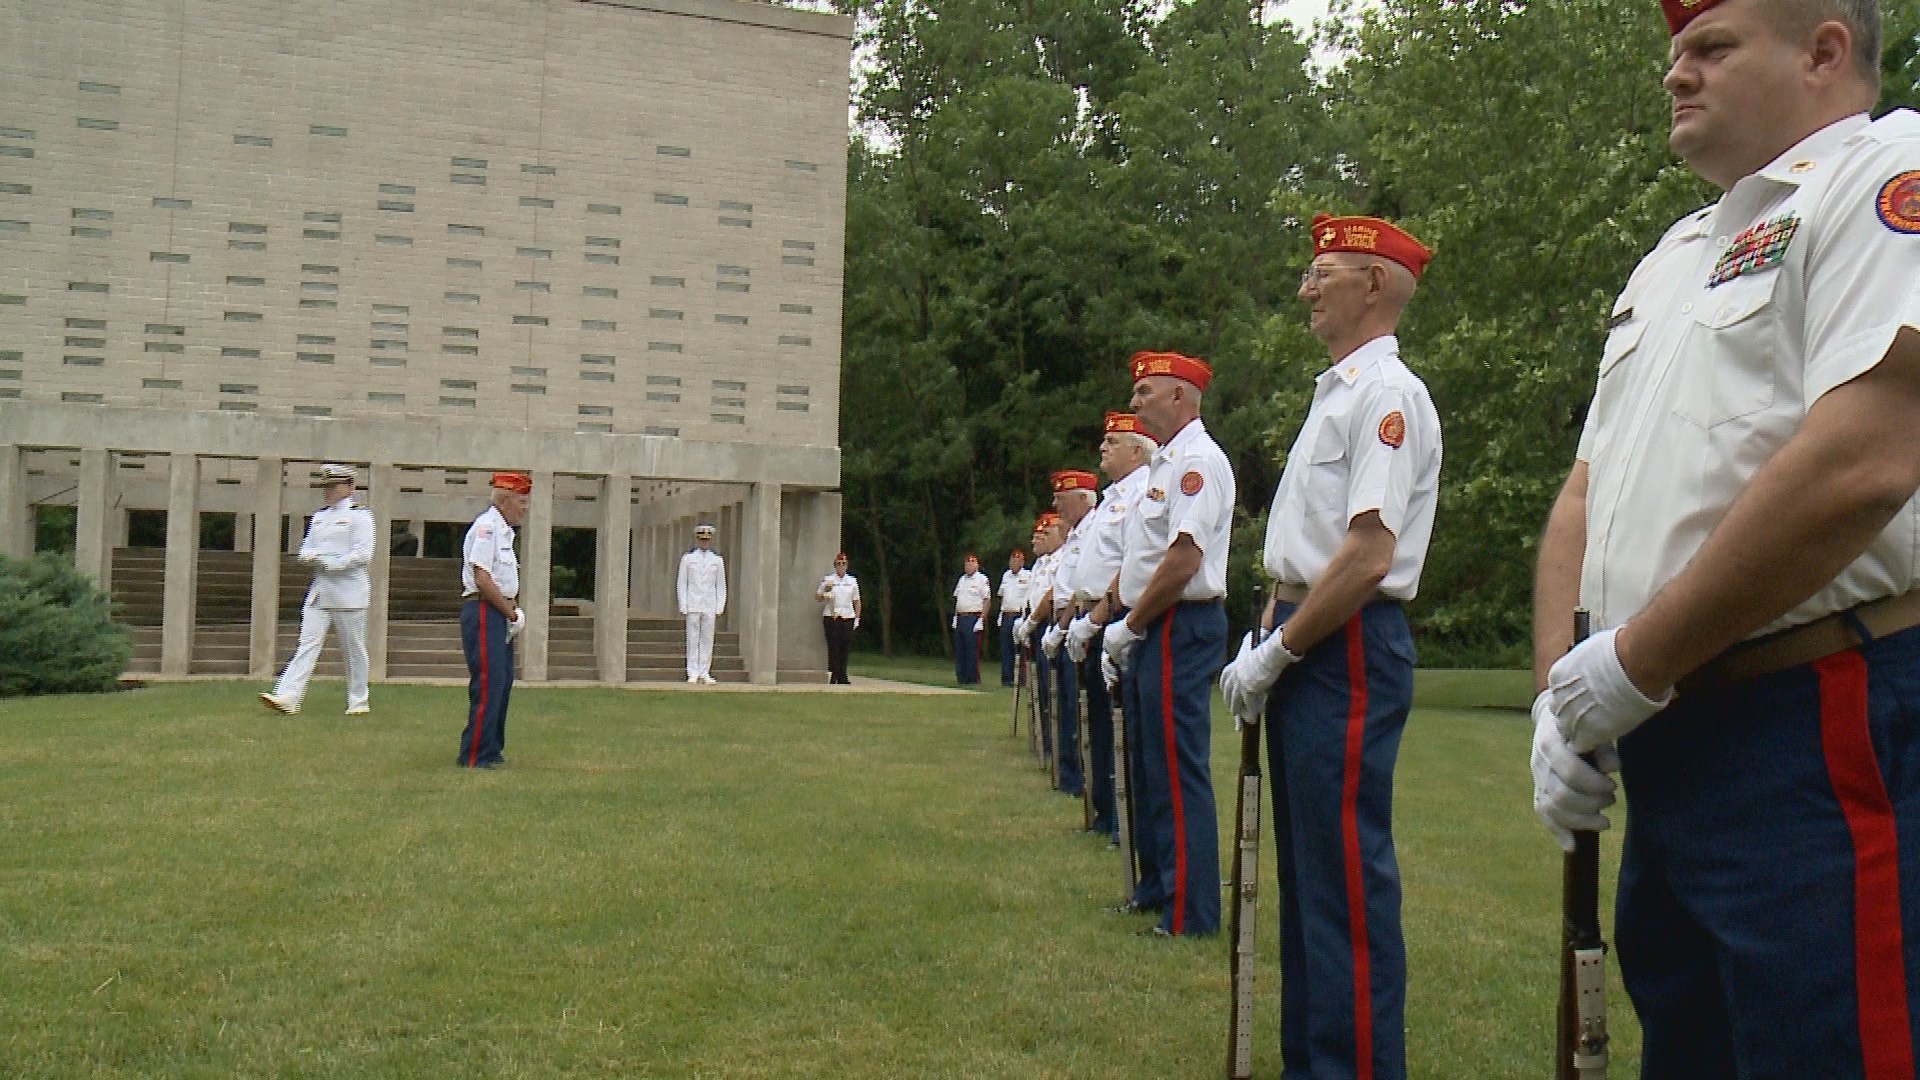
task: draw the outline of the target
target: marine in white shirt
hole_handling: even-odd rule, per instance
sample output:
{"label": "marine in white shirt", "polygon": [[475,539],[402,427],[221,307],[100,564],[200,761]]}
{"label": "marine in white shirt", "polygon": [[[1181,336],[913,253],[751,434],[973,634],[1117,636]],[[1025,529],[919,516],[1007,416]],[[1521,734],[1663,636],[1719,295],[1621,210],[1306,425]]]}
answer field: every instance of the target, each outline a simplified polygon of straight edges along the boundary
{"label": "marine in white shirt", "polygon": [[521,570],[513,547],[515,528],[525,519],[532,479],[522,472],[496,472],[491,477],[490,506],[477,517],[462,540],[462,576],[461,641],[469,672],[469,705],[456,762],[464,768],[489,769],[503,765],[505,715],[514,676],[513,640],[525,626],[525,615],[517,603]]}
{"label": "marine in white shirt", "polygon": [[816,590],[816,599],[823,602],[823,626],[827,644],[830,684],[849,684],[847,665],[852,633],[858,626],[862,608],[857,578],[847,572],[848,560],[844,552],[835,556],[832,573],[825,575]]}
{"label": "marine in white shirt", "polygon": [[1235,493],[1231,466],[1200,420],[1202,394],[1213,373],[1203,360],[1169,352],[1140,352],[1131,359],[1132,407],[1142,429],[1161,444],[1151,460],[1146,489],[1127,518],[1125,555],[1118,575],[1119,598],[1128,613],[1105,624],[1101,646],[1116,667],[1133,675],[1120,684],[1132,696],[1142,735],[1141,854],[1153,856],[1157,866],[1143,864],[1134,906],[1163,911],[1157,931],[1168,936],[1217,933],[1220,922],[1219,858],[1216,811],[1211,780],[1211,688],[1226,645],[1226,571]]}
{"label": "marine in white shirt", "polygon": [[[1405,231],[1379,218],[1320,216],[1310,228],[1313,258],[1298,287],[1312,333],[1326,346],[1330,366],[1317,377],[1312,404],[1294,442],[1270,507],[1263,563],[1274,593],[1261,622],[1272,631],[1258,644],[1251,633],[1220,679],[1227,707],[1246,722],[1263,723],[1275,801],[1291,808],[1277,842],[1280,877],[1300,900],[1282,916],[1282,997],[1317,1037],[1288,1050],[1307,1072],[1405,1077],[1404,1023],[1405,969],[1398,873],[1389,812],[1398,745],[1412,704],[1414,649],[1402,602],[1415,596],[1434,522],[1442,451],[1439,418],[1424,383],[1402,362],[1395,330],[1431,253]],[[1368,987],[1365,1012],[1356,1012],[1357,987]]]}
{"label": "marine in white shirt", "polygon": [[349,465],[329,464],[322,466],[323,506],[311,517],[296,559],[314,568],[314,576],[303,604],[298,644],[273,691],[258,695],[267,708],[289,715],[297,713],[329,628],[336,629],[347,675],[346,715],[362,715],[369,712],[369,665],[365,639],[370,590],[369,568],[374,550],[375,525],[370,511],[351,502],[357,476]]}
{"label": "marine in white shirt", "polygon": [[1055,561],[1050,587],[1048,624],[1041,645],[1052,666],[1055,682],[1056,786],[1061,792],[1079,797],[1085,794],[1079,735],[1081,678],[1078,663],[1066,648],[1066,628],[1075,614],[1073,581],[1084,544],[1093,523],[1092,510],[1098,498],[1098,477],[1085,470],[1060,470],[1052,473],[1051,482],[1057,525],[1065,530]]}
{"label": "marine in white shirt", "polygon": [[[1608,314],[1594,397],[1573,466],[1542,537],[1535,605],[1534,808],[1560,845],[1607,826],[1615,766],[1631,795],[1616,907],[1616,954],[1645,1035],[1643,1067],[1648,1078],[1735,1069],[1758,1076],[1913,1076],[1915,1018],[1920,1007],[1920,845],[1920,556],[1920,438],[1920,116],[1901,109],[1871,120],[1882,78],[1879,4],[1666,0],[1671,149],[1723,195],[1673,226],[1634,271]],[[1571,649],[1575,608],[1591,611],[1597,633]]]}
{"label": "marine in white shirt", "polygon": [[1005,687],[1015,686],[1015,667],[1018,648],[1014,633],[1014,624],[1024,614],[1030,571],[1026,568],[1024,551],[1016,549],[1009,553],[1008,569],[1003,572],[998,590],[999,608],[999,637],[1002,683]]}
{"label": "marine in white shirt", "polygon": [[960,685],[976,685],[980,682],[979,663],[986,619],[991,605],[992,585],[988,578],[980,571],[978,557],[969,552],[964,558],[963,573],[957,582],[953,593],[954,611],[950,627],[953,633],[956,681]]}
{"label": "marine in white shirt", "polygon": [[727,600],[726,572],[723,557],[711,549],[716,527],[702,523],[694,529],[694,547],[684,554],[680,563],[676,584],[678,610],[685,620],[686,636],[686,670],[688,683],[713,685],[716,681],[711,674],[713,641],[717,617],[724,613]]}

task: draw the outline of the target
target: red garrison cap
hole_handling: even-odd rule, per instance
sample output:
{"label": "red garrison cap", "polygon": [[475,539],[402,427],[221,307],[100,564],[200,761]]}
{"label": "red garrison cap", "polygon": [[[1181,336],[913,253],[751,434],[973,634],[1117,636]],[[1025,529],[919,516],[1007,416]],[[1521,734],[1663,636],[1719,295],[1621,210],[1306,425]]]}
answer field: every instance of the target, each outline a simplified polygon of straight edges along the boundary
{"label": "red garrison cap", "polygon": [[1147,438],[1157,444],[1158,440],[1141,427],[1137,417],[1132,413],[1106,412],[1104,423],[1104,432],[1109,434],[1118,433],[1136,434]]}
{"label": "red garrison cap", "polygon": [[1433,253],[1404,231],[1381,219],[1361,216],[1336,217],[1322,214],[1314,218],[1311,232],[1314,256],[1332,252],[1351,252],[1376,255],[1404,265],[1418,279]]}
{"label": "red garrison cap", "polygon": [[1662,0],[1662,6],[1671,34],[1677,34],[1696,17],[1721,2],[1721,0]]}
{"label": "red garrison cap", "polygon": [[1050,509],[1037,515],[1033,531],[1037,532],[1047,529],[1058,521],[1058,514]]}
{"label": "red garrison cap", "polygon": [[532,485],[531,479],[527,474],[518,472],[497,472],[492,474],[491,483],[492,488],[502,489],[525,495],[530,494]]}
{"label": "red garrison cap", "polygon": [[1097,491],[1098,487],[1097,477],[1091,472],[1079,470],[1061,470],[1053,473],[1051,478],[1053,491],[1057,493],[1078,490]]}
{"label": "red garrison cap", "polygon": [[1169,376],[1181,379],[1192,384],[1199,390],[1204,390],[1212,375],[1211,369],[1204,360],[1188,357],[1176,352],[1161,352],[1141,351],[1134,354],[1130,361],[1131,376],[1134,383],[1148,376]]}

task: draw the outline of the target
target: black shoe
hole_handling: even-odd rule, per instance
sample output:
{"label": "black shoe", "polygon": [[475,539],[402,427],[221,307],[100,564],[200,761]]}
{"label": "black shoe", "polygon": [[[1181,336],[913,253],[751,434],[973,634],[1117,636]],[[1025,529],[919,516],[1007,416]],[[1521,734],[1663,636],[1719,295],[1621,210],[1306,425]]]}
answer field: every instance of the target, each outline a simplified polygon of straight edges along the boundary
{"label": "black shoe", "polygon": [[1108,907],[1104,909],[1107,913],[1121,915],[1160,914],[1164,908],[1160,906],[1144,906],[1129,900],[1119,905]]}
{"label": "black shoe", "polygon": [[1138,936],[1166,939],[1170,939],[1176,936],[1169,930],[1156,924],[1150,927],[1144,928],[1136,932]]}

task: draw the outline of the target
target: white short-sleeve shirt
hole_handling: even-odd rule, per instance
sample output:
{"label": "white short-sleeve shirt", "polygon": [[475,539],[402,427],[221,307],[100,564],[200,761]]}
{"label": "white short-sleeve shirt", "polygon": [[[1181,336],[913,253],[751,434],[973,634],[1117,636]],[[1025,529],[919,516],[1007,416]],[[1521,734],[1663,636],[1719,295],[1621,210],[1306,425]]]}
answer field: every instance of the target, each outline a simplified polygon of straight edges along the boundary
{"label": "white short-sleeve shirt", "polygon": [[1397,339],[1390,335],[1369,341],[1318,376],[1312,405],[1291,449],[1269,513],[1263,556],[1264,570],[1276,582],[1309,587],[1317,583],[1342,544],[1354,517],[1376,510],[1395,539],[1393,560],[1379,591],[1400,600],[1414,599],[1432,533],[1442,456],[1441,433],[1437,412],[1424,384],[1399,358]]}
{"label": "white short-sleeve shirt", "polygon": [[519,565],[513,547],[515,532],[499,513],[497,507],[490,506],[473,522],[464,539],[462,574],[463,596],[477,595],[478,591],[474,571],[475,566],[486,569],[503,596],[509,600],[517,598],[519,586]]}
{"label": "white short-sleeve shirt", "polygon": [[1149,468],[1143,465],[1126,476],[1108,485],[1097,508],[1089,515],[1093,522],[1076,567],[1073,591],[1076,599],[1093,603],[1104,595],[1120,569],[1124,555],[1126,521],[1130,508],[1146,490]]}
{"label": "white short-sleeve shirt", "polygon": [[856,617],[856,604],[859,598],[858,579],[852,575],[843,573],[824,576],[820,589],[828,594],[823,603],[823,616],[830,618],[852,619]]}
{"label": "white short-sleeve shirt", "polygon": [[[1588,463],[1587,538],[1581,578],[1581,602],[1604,628],[1627,622],[1689,562],[1760,468],[1796,433],[1815,400],[1878,364],[1903,326],[1920,328],[1920,114],[1899,109],[1874,122],[1859,114],[1817,132],[1729,190],[1719,202],[1676,223],[1637,267],[1612,309],[1596,390],[1577,456]],[[1760,632],[1767,633],[1913,588],[1920,565],[1920,505],[1910,499],[1863,554],[1823,589]]]}
{"label": "white short-sleeve shirt", "polygon": [[1032,570],[1023,566],[1018,572],[1010,568],[1003,573],[999,589],[1000,607],[1003,615],[1016,615],[1024,613]]}
{"label": "white short-sleeve shirt", "polygon": [[1182,602],[1222,599],[1226,592],[1226,570],[1235,495],[1234,480],[1229,461],[1205,429],[1203,422],[1196,417],[1156,451],[1150,463],[1146,489],[1127,518],[1126,552],[1120,573],[1120,601],[1129,607],[1137,603],[1173,542],[1183,533],[1191,536],[1203,555],[1201,567],[1186,584],[1179,598]]}
{"label": "white short-sleeve shirt", "polygon": [[991,596],[992,588],[989,579],[982,572],[976,571],[970,574],[963,574],[957,581],[953,596],[955,603],[955,612],[959,614],[980,614],[984,612]]}
{"label": "white short-sleeve shirt", "polygon": [[1028,585],[1027,603],[1024,609],[1025,614],[1033,614],[1042,600],[1051,597],[1057,564],[1057,553],[1051,552],[1037,558],[1030,574]]}
{"label": "white short-sleeve shirt", "polygon": [[1074,594],[1073,584],[1084,546],[1091,531],[1095,511],[1089,509],[1088,513],[1070,530],[1062,547],[1055,555],[1056,562],[1051,584],[1053,603],[1056,616],[1070,604]]}

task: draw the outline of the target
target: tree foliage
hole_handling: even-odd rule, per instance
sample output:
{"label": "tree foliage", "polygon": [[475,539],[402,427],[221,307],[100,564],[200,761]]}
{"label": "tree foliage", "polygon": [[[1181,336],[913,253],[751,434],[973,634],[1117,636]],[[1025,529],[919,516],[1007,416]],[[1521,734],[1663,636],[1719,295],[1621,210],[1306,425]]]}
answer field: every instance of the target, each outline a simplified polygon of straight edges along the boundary
{"label": "tree foliage", "polygon": [[112,689],[131,652],[125,631],[110,619],[110,598],[89,578],[75,570],[70,559],[56,553],[45,553],[23,561],[0,556],[0,698],[40,694],[98,692]]}
{"label": "tree foliage", "polygon": [[[1173,6],[1112,0],[850,0],[868,62],[856,100],[860,128],[850,152],[842,428],[847,543],[883,647],[923,647],[940,638],[962,553],[977,550],[991,572],[1045,504],[1050,469],[1093,466],[1101,412],[1126,407],[1125,358],[1138,348],[1178,349],[1207,357],[1216,370],[1205,419],[1234,462],[1241,502],[1230,581],[1241,588],[1253,578],[1267,505],[1325,357],[1293,298],[1314,212],[1369,212],[1400,220],[1438,252],[1400,329],[1403,355],[1431,386],[1445,429],[1444,485],[1433,549],[1413,615],[1427,662],[1489,664],[1524,658],[1534,537],[1569,464],[1590,394],[1608,306],[1635,261],[1673,220],[1712,195],[1666,148],[1665,29],[1648,0],[1385,0],[1336,11],[1311,41],[1249,0],[1198,0]],[[1884,109],[1920,100],[1920,13],[1904,4],[1887,12]]]}

